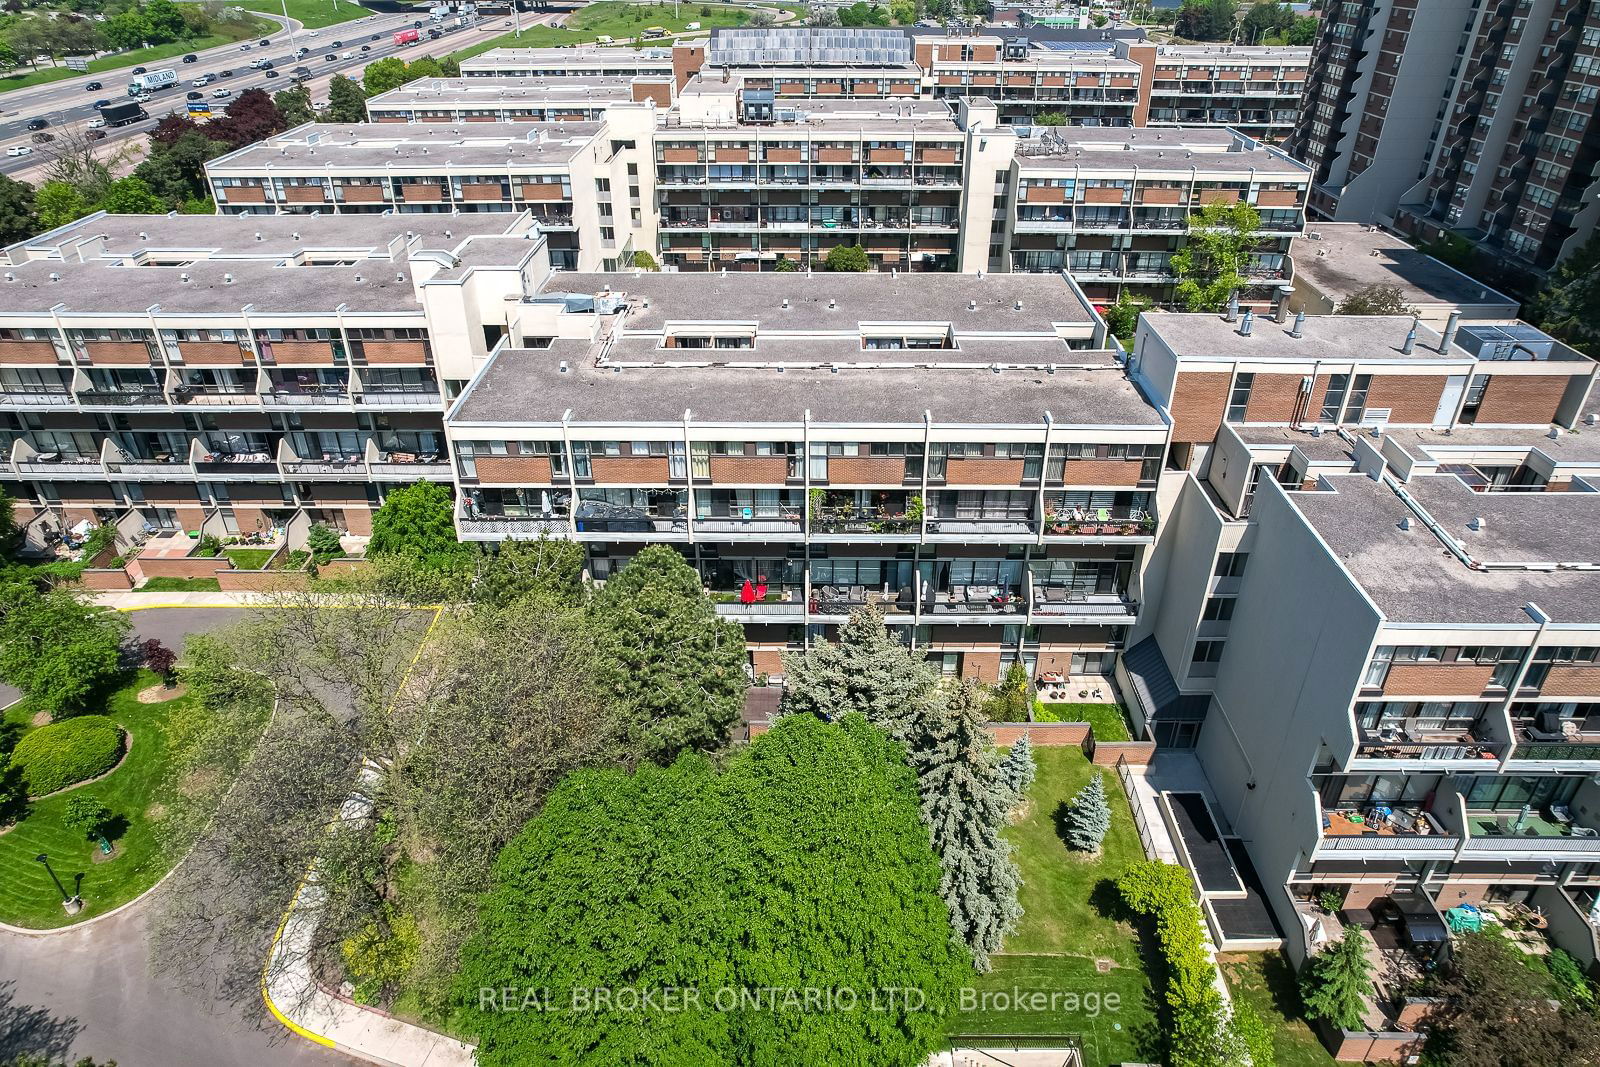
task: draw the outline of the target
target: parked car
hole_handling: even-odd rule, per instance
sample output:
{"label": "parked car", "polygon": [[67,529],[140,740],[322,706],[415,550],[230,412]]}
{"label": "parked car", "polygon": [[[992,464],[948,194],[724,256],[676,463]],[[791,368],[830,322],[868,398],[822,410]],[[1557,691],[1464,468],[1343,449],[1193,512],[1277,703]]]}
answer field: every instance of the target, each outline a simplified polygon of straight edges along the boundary
{"label": "parked car", "polygon": [[32,154],[32,148],[25,145],[15,145],[8,148],[7,155],[11,157],[18,157]]}
{"label": "parked car", "polygon": [[94,91],[103,89],[103,84],[99,81],[90,81],[83,87],[88,91]]}
{"label": "parked car", "polygon": [[187,54],[182,57],[182,63],[188,64],[197,62],[198,56],[194,54]]}
{"label": "parked car", "polygon": [[35,118],[28,121],[26,125],[26,129],[33,131],[41,130],[47,127],[49,124],[47,120],[43,118]]}

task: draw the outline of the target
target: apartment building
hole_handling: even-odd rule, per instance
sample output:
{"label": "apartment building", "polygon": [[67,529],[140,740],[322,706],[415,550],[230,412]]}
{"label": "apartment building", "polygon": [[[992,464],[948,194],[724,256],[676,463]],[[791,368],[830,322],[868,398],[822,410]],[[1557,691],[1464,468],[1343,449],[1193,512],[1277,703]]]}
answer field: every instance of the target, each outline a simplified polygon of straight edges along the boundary
{"label": "apartment building", "polygon": [[[772,268],[780,260],[801,264],[819,263],[835,245],[860,245],[876,268],[921,271],[977,270],[963,256],[963,219],[988,217],[963,212],[964,192],[976,166],[995,174],[999,148],[980,153],[974,131],[964,130],[948,107],[935,101],[812,100],[802,109],[777,109],[765,93],[753,97],[735,82],[712,81],[686,88],[676,111],[655,134],[653,151],[662,264],[684,270]],[[977,263],[986,266],[987,233],[980,233]]]}
{"label": "apartment building", "polygon": [[113,522],[131,514],[148,531],[208,530],[239,535],[283,526],[298,514],[361,537],[389,485],[451,477],[441,413],[503,331],[503,303],[524,291],[524,273],[549,262],[527,214],[432,216],[117,216],[98,213],[9,248],[0,287],[0,479],[22,525]]}
{"label": "apartment building", "polygon": [[613,104],[624,102],[654,102],[658,108],[670,108],[677,92],[671,76],[642,76],[637,77],[420,79],[368,99],[367,114],[373,122],[533,122],[600,121]]}
{"label": "apartment building", "polygon": [[[450,410],[445,424],[458,467],[460,535],[481,541],[552,534],[585,542],[592,575],[601,580],[645,543],[672,543],[699,570],[723,613],[745,624],[755,673],[781,674],[780,653],[826,637],[857,606],[876,604],[912,646],[924,649],[952,675],[992,682],[1010,663],[1097,679],[1113,670],[1123,631],[1138,615],[1144,557],[1160,523],[1156,502],[1167,423],[1120,367],[1086,298],[1063,276],[730,274],[555,274],[514,312],[508,336]],[[738,596],[747,581],[761,591],[753,604]]]}
{"label": "apartment building", "polygon": [[772,91],[778,98],[854,98],[919,97],[955,103],[963,97],[994,100],[1000,124],[1028,126],[1040,122],[1078,126],[1212,125],[1237,129],[1257,139],[1276,142],[1292,132],[1311,54],[1308,48],[1205,45],[1155,45],[1140,34],[1064,33],[1045,29],[1014,33],[950,35],[937,30],[778,28],[717,30],[705,41],[683,41],[631,62],[618,49],[512,49],[491,51],[461,64],[464,78],[645,77],[653,84],[669,76],[680,91],[694,78],[741,77],[746,88]]}
{"label": "apartment building", "polygon": [[1112,301],[1125,290],[1156,304],[1169,299],[1175,279],[1168,261],[1187,239],[1192,212],[1217,201],[1249,203],[1261,218],[1260,241],[1246,271],[1253,285],[1239,295],[1244,302],[1270,308],[1292,287],[1293,269],[1288,253],[1292,239],[1304,229],[1304,206],[1309,184],[1306,168],[1282,153],[1227,130],[1187,129],[1178,130],[1062,128],[1017,141],[1005,180],[1007,210],[1001,260],[991,268],[1018,271],[1067,270],[1096,301]]}
{"label": "apartment building", "polygon": [[1154,126],[1210,126],[1237,129],[1261,140],[1276,143],[1291,134],[1298,119],[1310,60],[1309,48],[1284,46],[1248,46],[1209,44],[1177,45],[1125,45],[1130,58],[1138,62],[1149,80],[1148,103],[1143,124]]}
{"label": "apartment building", "polygon": [[835,244],[860,245],[876,269],[915,271],[1069,271],[1097,301],[1113,300],[1126,289],[1156,303],[1171,297],[1170,255],[1186,241],[1191,211],[1216,200],[1247,201],[1261,213],[1262,229],[1245,303],[1269,309],[1292,284],[1289,241],[1304,228],[1305,168],[1276,150],[1225,130],[1053,128],[1028,138],[999,123],[991,100],[962,100],[956,113],[938,100],[845,98],[779,99],[732,76],[726,80],[695,77],[664,115],[653,102],[611,101],[600,121],[308,124],[229,154],[207,164],[214,195],[222,213],[326,213],[530,211],[549,233],[551,256],[560,269],[613,269],[650,250],[663,266],[685,271],[774,269],[782,260],[801,267],[820,263]]}
{"label": "apartment building", "polygon": [[1600,136],[1591,120],[1600,86],[1600,13],[1567,0],[1445,0],[1429,3],[1360,0],[1329,9],[1316,44],[1302,121],[1290,141],[1291,152],[1312,165],[1318,187],[1312,208],[1333,221],[1384,222],[1426,240],[1453,231],[1479,244],[1513,268],[1542,273],[1589,238],[1600,215],[1594,164],[1600,159]]}
{"label": "apartment building", "polygon": [[[1522,324],[1450,323],[1439,333],[1406,317],[1298,317],[1293,320],[1156,314],[1143,318],[1130,363],[1136,379],[1173,423],[1167,466],[1188,471],[1162,505],[1162,530],[1146,573],[1146,610],[1128,634],[1123,664],[1144,727],[1166,746],[1193,746],[1211,795],[1207,816],[1242,850],[1260,881],[1260,898],[1296,961],[1338,934],[1337,922],[1312,903],[1332,892],[1355,919],[1380,906],[1431,918],[1464,902],[1525,901],[1544,909],[1558,942],[1590,966],[1596,958],[1587,916],[1595,898],[1600,796],[1593,792],[1587,698],[1600,701],[1590,515],[1599,504],[1595,363]],[[1244,861],[1220,848],[1201,885],[1203,904],[1222,943],[1257,934],[1242,918],[1257,890],[1239,891]],[[1400,998],[1366,1038],[1399,1055],[1416,1040],[1414,1016]]]}
{"label": "apartment building", "polygon": [[529,213],[548,238],[550,259],[563,269],[612,267],[630,263],[634,250],[651,250],[656,243],[655,172],[650,153],[655,120],[654,105],[623,102],[608,106],[602,122],[571,121],[532,123],[305,124],[210,161],[207,171],[218,210],[222,214],[426,214]]}

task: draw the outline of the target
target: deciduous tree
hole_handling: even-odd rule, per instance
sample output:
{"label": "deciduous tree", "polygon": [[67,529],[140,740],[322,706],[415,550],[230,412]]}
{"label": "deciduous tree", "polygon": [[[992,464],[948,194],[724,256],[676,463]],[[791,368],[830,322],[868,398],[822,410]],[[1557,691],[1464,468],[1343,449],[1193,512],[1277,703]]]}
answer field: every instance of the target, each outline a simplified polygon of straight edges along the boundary
{"label": "deciduous tree", "polygon": [[1336,306],[1335,313],[1345,315],[1418,315],[1417,309],[1405,303],[1403,293],[1396,285],[1373,284],[1353,292]]}
{"label": "deciduous tree", "polygon": [[27,183],[0,174],[0,245],[7,245],[28,238],[39,232],[40,224],[35,207],[33,187]]}
{"label": "deciduous tree", "polygon": [[825,269],[836,272],[865,272],[871,270],[871,263],[864,250],[858,245],[836,245],[828,251],[824,261]]}
{"label": "deciduous tree", "polygon": [[171,206],[151,191],[150,187],[139,177],[130,176],[113,181],[109,186],[99,206],[108,213],[119,214],[165,214]]}
{"label": "deciduous tree", "polygon": [[380,508],[373,514],[368,553],[375,556],[396,555],[422,559],[457,554],[461,548],[454,526],[454,506],[449,490],[439,483],[421,482],[390,490]]}
{"label": "deciduous tree", "polygon": [[1591,356],[1600,353],[1600,234],[1597,234],[1559,264],[1531,303],[1530,318],[1547,332]]}
{"label": "deciduous tree", "polygon": [[343,75],[335,74],[330,82],[326,119],[331,122],[348,123],[359,123],[366,120],[366,94],[360,85]]}
{"label": "deciduous tree", "polygon": [[41,709],[57,715],[85,709],[85,701],[120,673],[120,644],[129,627],[126,617],[95,605],[88,595],[60,585],[41,593],[31,582],[13,580],[0,589],[0,678],[24,692]]}
{"label": "deciduous tree", "polygon": [[76,188],[62,181],[47,181],[38,188],[34,200],[41,229],[46,231],[69,223],[88,214],[92,207]]}
{"label": "deciduous tree", "polygon": [[1219,311],[1227,304],[1230,296],[1248,285],[1246,273],[1251,253],[1259,241],[1260,214],[1248,203],[1216,200],[1191,215],[1190,230],[1185,245],[1170,257],[1170,269],[1176,277],[1175,298],[1186,311]]}

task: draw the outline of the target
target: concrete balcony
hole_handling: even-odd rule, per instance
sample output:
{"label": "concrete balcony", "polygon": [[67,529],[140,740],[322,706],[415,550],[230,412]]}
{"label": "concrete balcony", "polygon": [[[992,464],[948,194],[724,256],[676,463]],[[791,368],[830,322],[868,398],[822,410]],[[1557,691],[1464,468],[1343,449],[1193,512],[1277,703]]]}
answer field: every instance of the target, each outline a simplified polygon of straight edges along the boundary
{"label": "concrete balcony", "polygon": [[22,475],[62,480],[101,479],[106,477],[106,467],[98,457],[64,457],[54,453],[37,453],[29,459],[17,461],[14,465],[17,472]]}
{"label": "concrete balcony", "polygon": [[1478,812],[1468,811],[1465,818],[1467,834],[1462,853],[1471,853],[1474,858],[1561,860],[1575,856],[1600,857],[1600,831],[1575,821],[1572,812],[1563,806],[1552,805],[1542,811],[1535,809],[1525,815],[1520,811]]}
{"label": "concrete balcony", "polygon": [[1034,586],[1029,618],[1056,623],[1095,625],[1133,625],[1138,614],[1138,604],[1121,593],[1082,593],[1063,587],[1048,587]]}
{"label": "concrete balcony", "polygon": [[557,538],[570,537],[571,530],[567,519],[554,516],[514,516],[481,514],[475,517],[457,516],[457,529],[463,539],[480,541],[513,540],[535,540],[542,536]]}
{"label": "concrete balcony", "polygon": [[185,479],[194,477],[194,468],[184,459],[160,460],[152,460],[135,459],[115,461],[107,464],[108,472],[115,477],[124,478],[147,478],[156,480]]}
{"label": "concrete balcony", "polygon": [[123,410],[143,408],[165,409],[172,406],[172,402],[160,388],[148,389],[98,390],[83,391],[77,394],[79,405],[88,410],[101,409]]}
{"label": "concrete balcony", "polygon": [[281,464],[285,475],[297,479],[332,481],[367,480],[367,466],[364,462],[314,461],[286,461]]}
{"label": "concrete balcony", "polygon": [[1364,809],[1332,809],[1322,815],[1323,830],[1315,849],[1314,858],[1327,858],[1329,854],[1360,859],[1406,859],[1414,857],[1448,857],[1454,855],[1462,842],[1463,836],[1461,829],[1440,813],[1401,807],[1391,809],[1381,805]]}
{"label": "concrete balcony", "polygon": [[343,385],[305,386],[287,390],[275,390],[262,394],[260,398],[262,405],[269,408],[284,407],[292,408],[315,407],[349,407],[352,403],[348,387]]}
{"label": "concrete balcony", "polygon": [[448,480],[451,476],[451,468],[449,462],[380,462],[374,461],[368,465],[370,476],[375,479],[384,480],[396,480],[409,482],[423,480]]}
{"label": "concrete balcony", "polygon": [[437,409],[442,406],[442,397],[436,388],[424,390],[412,389],[378,389],[367,387],[355,392],[354,402],[358,405],[369,407]]}

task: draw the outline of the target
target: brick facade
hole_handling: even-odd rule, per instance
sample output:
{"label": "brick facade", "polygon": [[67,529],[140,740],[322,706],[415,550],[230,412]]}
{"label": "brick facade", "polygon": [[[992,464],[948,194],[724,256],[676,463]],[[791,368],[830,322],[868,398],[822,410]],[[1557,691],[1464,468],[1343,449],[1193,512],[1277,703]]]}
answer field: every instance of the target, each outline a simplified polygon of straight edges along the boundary
{"label": "brick facade", "polygon": [[1245,414],[1245,423],[1290,423],[1305,417],[1306,411],[1319,411],[1328,383],[1328,375],[1318,376],[1313,384],[1311,396],[1307,400],[1304,408],[1297,411],[1304,376],[1299,374],[1258,374],[1254,378]]}
{"label": "brick facade", "polygon": [[788,460],[784,457],[755,457],[713,456],[710,460],[711,481],[715,484],[772,484],[784,482],[787,478]]}
{"label": "brick facade", "polygon": [[474,460],[479,481],[483,483],[550,484],[552,480],[550,459],[543,456],[479,456]]}
{"label": "brick facade", "polygon": [[1487,688],[1494,670],[1493,665],[1459,664],[1397,664],[1390,667],[1383,689],[1386,697],[1424,696],[1477,696]]}
{"label": "brick facade", "polygon": [[1174,386],[1170,406],[1173,422],[1173,442],[1208,443],[1214,439],[1226,412],[1231,376],[1228,372],[1179,372]]}
{"label": "brick facade", "polygon": [[1404,425],[1432,425],[1446,384],[1445,376],[1409,375],[1373,375],[1366,401],[1366,410],[1390,409],[1389,423]]}
{"label": "brick facade", "polygon": [[594,481],[601,482],[630,484],[637,482],[666,482],[668,478],[668,459],[664,457],[592,457],[591,464]]}
{"label": "brick facade", "polygon": [[951,458],[946,461],[946,485],[1021,485],[1024,461],[1020,459],[973,458]]}
{"label": "brick facade", "polygon": [[1541,699],[1560,698],[1579,698],[1600,699],[1600,666],[1552,665],[1540,693]]}
{"label": "brick facade", "polygon": [[1490,376],[1474,421],[1476,425],[1506,424],[1519,425],[1544,425],[1553,421],[1571,379],[1565,376],[1494,374]]}
{"label": "brick facade", "polygon": [[905,478],[905,461],[898,457],[830,457],[828,461],[828,482],[833,485],[901,485]]}
{"label": "brick facade", "polygon": [[1063,485],[1072,486],[1136,486],[1139,482],[1143,464],[1138,460],[1084,460],[1068,460],[1065,465]]}

